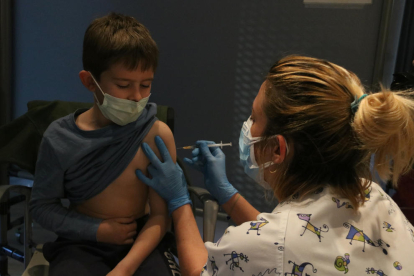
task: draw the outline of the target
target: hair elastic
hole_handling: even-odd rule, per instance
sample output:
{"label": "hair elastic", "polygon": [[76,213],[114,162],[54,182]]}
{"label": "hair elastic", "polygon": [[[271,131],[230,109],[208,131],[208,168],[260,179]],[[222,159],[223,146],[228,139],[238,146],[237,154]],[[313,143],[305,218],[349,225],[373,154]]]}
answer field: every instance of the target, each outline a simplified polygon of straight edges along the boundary
{"label": "hair elastic", "polygon": [[368,96],[367,94],[363,94],[358,100],[355,96],[355,100],[351,103],[351,110],[352,114],[355,114],[357,111],[359,107],[359,105],[362,100],[363,99],[367,96]]}

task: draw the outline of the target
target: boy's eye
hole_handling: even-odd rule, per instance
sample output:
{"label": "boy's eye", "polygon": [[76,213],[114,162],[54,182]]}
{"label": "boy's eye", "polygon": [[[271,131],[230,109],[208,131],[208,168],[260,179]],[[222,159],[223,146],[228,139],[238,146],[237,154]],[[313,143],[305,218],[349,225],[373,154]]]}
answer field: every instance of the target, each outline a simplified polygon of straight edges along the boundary
{"label": "boy's eye", "polygon": [[149,85],[141,84],[141,87],[146,88],[148,88],[152,85]]}
{"label": "boy's eye", "polygon": [[129,84],[125,85],[121,85],[117,84],[118,87],[122,89],[128,88],[129,86]]}

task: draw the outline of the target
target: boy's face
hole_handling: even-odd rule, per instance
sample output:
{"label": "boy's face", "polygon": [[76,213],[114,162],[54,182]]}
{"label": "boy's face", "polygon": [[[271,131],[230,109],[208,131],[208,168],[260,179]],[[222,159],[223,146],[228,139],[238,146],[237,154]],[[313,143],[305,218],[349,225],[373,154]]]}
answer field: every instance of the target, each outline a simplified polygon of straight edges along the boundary
{"label": "boy's face", "polygon": [[[137,102],[143,98],[149,97],[152,83],[154,77],[154,73],[152,69],[145,71],[141,71],[141,65],[135,70],[131,71],[125,68],[122,63],[116,63],[107,70],[101,73],[99,84],[103,91],[103,92],[120,99],[126,99]],[[103,101],[103,95],[96,86],[95,93],[101,105]]]}

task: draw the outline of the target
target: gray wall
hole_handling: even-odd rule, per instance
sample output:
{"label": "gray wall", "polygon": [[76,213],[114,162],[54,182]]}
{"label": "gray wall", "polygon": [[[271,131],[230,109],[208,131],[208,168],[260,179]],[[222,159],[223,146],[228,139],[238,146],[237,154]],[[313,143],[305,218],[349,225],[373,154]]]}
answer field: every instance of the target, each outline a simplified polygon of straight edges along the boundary
{"label": "gray wall", "polygon": [[[47,100],[92,101],[92,94],[81,85],[77,73],[82,70],[81,57],[83,33],[93,19],[114,11],[134,16],[148,27],[161,51],[159,67],[153,87],[151,100],[159,104],[173,106],[176,112],[175,138],[177,146],[193,144],[198,138],[234,143],[234,147],[225,149],[229,179],[253,205],[262,210],[270,210],[275,203],[265,203],[263,192],[244,176],[238,164],[238,139],[242,122],[249,116],[252,102],[268,69],[276,59],[292,53],[309,55],[330,60],[355,72],[365,85],[371,85],[383,0],[373,0],[373,4],[357,8],[344,9],[336,8],[306,8],[301,0],[272,0],[192,1],[188,0],[168,1],[146,1],[126,0],[87,1],[15,0],[15,47],[14,118],[26,112],[26,103],[31,100],[40,99]],[[193,171],[190,176],[200,185],[201,177]],[[178,151],[180,157],[189,156],[190,152]]]}

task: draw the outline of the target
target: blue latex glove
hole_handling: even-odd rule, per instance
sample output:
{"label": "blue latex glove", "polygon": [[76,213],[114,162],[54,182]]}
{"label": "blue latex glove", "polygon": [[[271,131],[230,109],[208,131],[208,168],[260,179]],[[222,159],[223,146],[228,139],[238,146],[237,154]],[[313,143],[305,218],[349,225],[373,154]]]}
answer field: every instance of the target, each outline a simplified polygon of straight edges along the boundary
{"label": "blue latex glove", "polygon": [[153,151],[146,143],[142,143],[142,148],[145,155],[147,156],[151,163],[147,168],[148,172],[153,177],[151,179],[145,176],[140,170],[136,170],[136,177],[154,190],[167,202],[170,215],[175,209],[176,209],[186,204],[191,204],[191,202],[188,191],[186,180],[183,172],[179,165],[174,163],[170,155],[168,150],[163,141],[159,136],[155,136],[155,142],[164,162],[160,161]]}
{"label": "blue latex glove", "polygon": [[211,141],[197,141],[196,144],[197,148],[194,149],[192,153],[193,157],[192,159],[185,158],[183,161],[193,168],[200,171],[204,174],[206,188],[211,194],[211,195],[217,199],[220,205],[226,203],[232,196],[238,192],[229,182],[226,175],[225,162],[225,156],[219,147],[213,147],[209,148],[207,144],[215,144]]}

